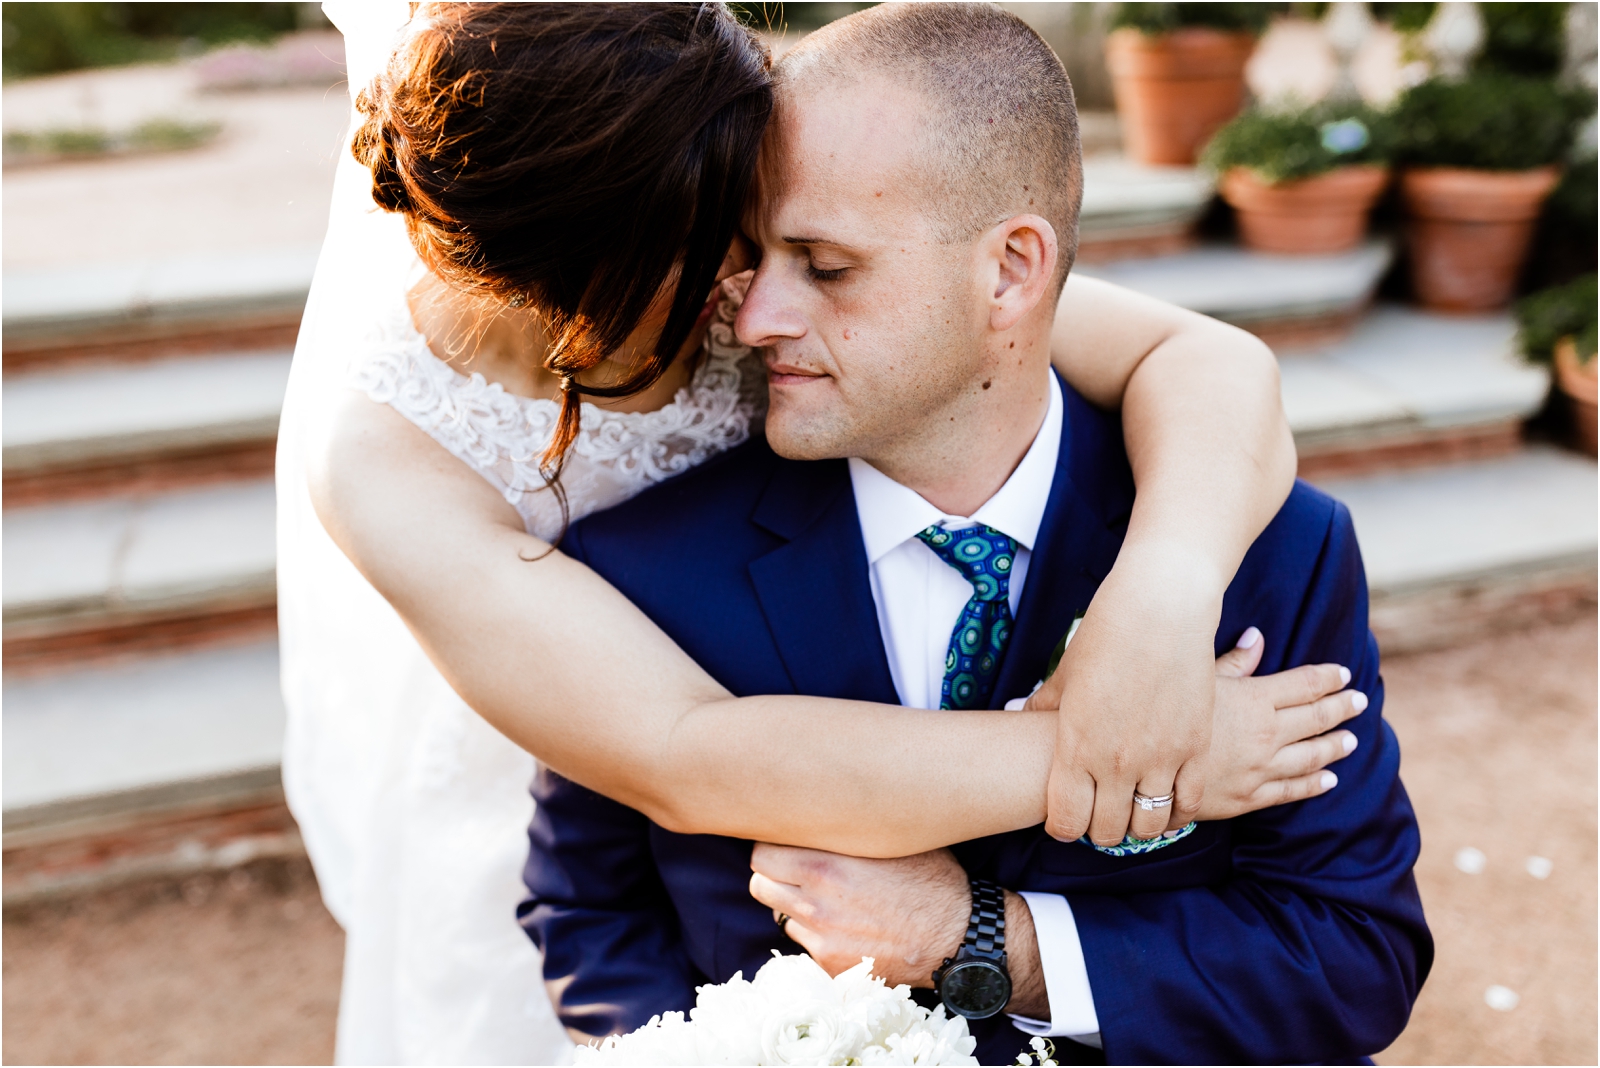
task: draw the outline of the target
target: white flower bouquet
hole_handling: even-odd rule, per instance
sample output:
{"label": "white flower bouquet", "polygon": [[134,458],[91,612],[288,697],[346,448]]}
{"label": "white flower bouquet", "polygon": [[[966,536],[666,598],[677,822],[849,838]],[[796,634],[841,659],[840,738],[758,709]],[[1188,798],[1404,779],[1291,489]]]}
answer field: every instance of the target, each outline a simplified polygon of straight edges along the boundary
{"label": "white flower bouquet", "polygon": [[890,987],[872,974],[873,959],[867,959],[833,978],[809,956],[775,954],[748,982],[739,973],[726,983],[698,987],[696,1007],[688,1014],[668,1012],[631,1033],[576,1049],[576,1065],[978,1065],[972,1054],[976,1044],[962,1017],[947,1018],[942,1005],[930,1012],[913,1002],[908,985]]}

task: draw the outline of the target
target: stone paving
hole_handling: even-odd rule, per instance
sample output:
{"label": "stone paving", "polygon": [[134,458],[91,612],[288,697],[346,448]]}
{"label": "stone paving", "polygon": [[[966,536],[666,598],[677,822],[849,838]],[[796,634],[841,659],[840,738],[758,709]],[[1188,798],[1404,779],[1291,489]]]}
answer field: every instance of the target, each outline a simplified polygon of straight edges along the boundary
{"label": "stone paving", "polygon": [[268,250],[316,248],[326,228],[334,170],[349,116],[349,99],[343,83],[228,93],[202,93],[194,68],[179,65],[78,72],[5,86],[4,127],[78,124],[86,111],[98,112],[102,125],[124,125],[154,116],[221,121],[224,129],[215,142],[188,151],[6,170],[0,216],[5,238],[0,253],[9,291],[17,273],[98,265],[127,265]]}

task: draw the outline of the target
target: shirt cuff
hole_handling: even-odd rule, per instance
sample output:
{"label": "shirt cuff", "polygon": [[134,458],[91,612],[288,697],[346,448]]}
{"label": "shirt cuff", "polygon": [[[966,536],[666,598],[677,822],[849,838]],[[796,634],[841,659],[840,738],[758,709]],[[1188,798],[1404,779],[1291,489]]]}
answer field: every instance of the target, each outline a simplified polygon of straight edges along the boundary
{"label": "shirt cuff", "polygon": [[1046,1037],[1065,1037],[1097,1048],[1101,1045],[1098,1023],[1084,957],[1071,907],[1064,896],[1046,893],[1020,892],[1032,916],[1051,1018],[1048,1022],[1015,1015],[1010,1016],[1018,1028],[1026,1033]]}

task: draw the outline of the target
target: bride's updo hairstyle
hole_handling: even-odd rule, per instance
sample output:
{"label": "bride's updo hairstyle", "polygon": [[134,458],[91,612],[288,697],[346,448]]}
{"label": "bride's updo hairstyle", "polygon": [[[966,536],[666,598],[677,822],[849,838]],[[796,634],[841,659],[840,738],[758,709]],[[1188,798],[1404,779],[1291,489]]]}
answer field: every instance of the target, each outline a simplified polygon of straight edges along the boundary
{"label": "bride's updo hairstyle", "polygon": [[[378,206],[405,215],[412,242],[428,268],[456,289],[513,307],[530,305],[539,311],[552,339],[546,367],[564,380],[560,421],[542,462],[552,477],[578,430],[581,394],[614,397],[637,393],[658,381],[690,334],[733,239],[772,104],[767,49],[722,3],[431,3],[422,5],[386,70],[356,98],[364,120],[354,136],[353,155],[373,172],[372,195]],[[582,384],[577,377],[620,349],[676,270],[677,282],[660,340],[623,380],[609,386]]]}

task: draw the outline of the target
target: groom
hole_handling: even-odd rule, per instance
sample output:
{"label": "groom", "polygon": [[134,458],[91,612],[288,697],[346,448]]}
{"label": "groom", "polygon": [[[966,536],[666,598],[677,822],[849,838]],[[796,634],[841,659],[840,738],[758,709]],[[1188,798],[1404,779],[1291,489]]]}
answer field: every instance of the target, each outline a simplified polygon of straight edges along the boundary
{"label": "groom", "polygon": [[[606,577],[735,694],[794,692],[935,707],[997,707],[1028,692],[1116,559],[1134,494],[1117,419],[1091,407],[1049,370],[1048,333],[1075,244],[1080,174],[1072,91],[1051,51],[1017,19],[987,5],[881,6],[833,24],[784,58],[753,233],[763,255],[736,322],[741,341],[765,348],[771,395],[766,437],[572,528],[562,547]],[[1251,621],[1276,638],[1265,671],[1311,662],[1346,663],[1373,704],[1348,726],[1360,740],[1329,795],[1199,827],[1132,856],[1052,840],[1037,827],[900,860],[866,860],[665,831],[637,813],[544,771],[538,779],[524,923],[545,952],[545,976],[560,1016],[574,1033],[597,1036],[638,1027],[658,1012],[691,1008],[696,984],[752,974],[774,950],[811,952],[830,967],[871,954],[889,978],[927,988],[972,1017],[983,1064],[1012,1063],[1032,1033],[1054,1035],[1063,1062],[1351,1062],[1386,1047],[1401,1031],[1433,955],[1411,872],[1419,842],[1382,704],[1361,563],[1346,509],[1301,483],[1246,558],[1226,596],[1216,648],[1228,648]]]}

